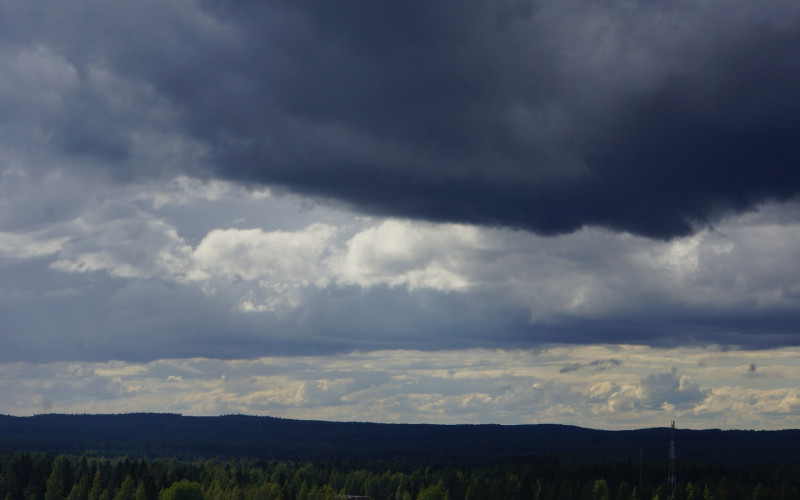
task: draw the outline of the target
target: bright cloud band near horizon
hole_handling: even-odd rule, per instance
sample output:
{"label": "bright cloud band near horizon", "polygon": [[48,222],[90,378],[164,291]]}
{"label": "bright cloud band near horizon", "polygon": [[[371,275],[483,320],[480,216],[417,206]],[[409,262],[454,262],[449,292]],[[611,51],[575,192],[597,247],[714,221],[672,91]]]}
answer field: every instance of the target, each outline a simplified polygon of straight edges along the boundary
{"label": "bright cloud band near horizon", "polygon": [[795,383],[800,374],[800,352],[797,348],[774,351],[722,351],[715,349],[655,349],[638,346],[554,346],[538,351],[499,351],[478,349],[434,352],[398,350],[328,356],[268,357],[245,360],[166,359],[143,363],[117,361],[88,363],[70,362],[0,364],[0,394],[10,415],[31,415],[45,412],[68,413],[120,413],[150,411],[200,415],[244,414],[277,416],[286,418],[397,423],[484,423],[517,424],[558,423],[605,429],[624,429],[666,426],[670,420],[678,420],[680,428],[765,429],[795,428],[800,426],[800,392]]}

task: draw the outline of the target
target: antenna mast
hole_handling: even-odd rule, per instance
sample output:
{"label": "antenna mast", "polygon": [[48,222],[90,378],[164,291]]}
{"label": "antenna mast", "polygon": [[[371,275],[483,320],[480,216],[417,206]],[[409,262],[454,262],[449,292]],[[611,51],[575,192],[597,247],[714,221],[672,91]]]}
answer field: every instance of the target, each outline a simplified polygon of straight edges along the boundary
{"label": "antenna mast", "polygon": [[676,485],[676,470],[675,461],[676,457],[675,446],[675,422],[673,419],[671,429],[671,437],[669,451],[669,468],[667,481],[670,488],[670,498],[674,498],[674,494]]}

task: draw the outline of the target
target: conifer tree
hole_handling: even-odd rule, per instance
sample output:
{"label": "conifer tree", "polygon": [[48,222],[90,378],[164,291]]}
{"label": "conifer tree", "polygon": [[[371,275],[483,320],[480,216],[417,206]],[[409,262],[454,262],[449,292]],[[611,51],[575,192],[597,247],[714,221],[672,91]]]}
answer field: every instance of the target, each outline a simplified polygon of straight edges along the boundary
{"label": "conifer tree", "polygon": [[140,481],[134,495],[135,500],[148,500],[147,492],[146,489],[145,485],[143,481]]}
{"label": "conifer tree", "polygon": [[63,500],[64,476],[63,472],[56,462],[53,467],[50,475],[47,480],[44,500]]}
{"label": "conifer tree", "polygon": [[135,500],[134,497],[135,492],[134,487],[134,482],[129,473],[125,478],[120,488],[114,496],[112,500]]}
{"label": "conifer tree", "polygon": [[604,479],[598,479],[594,481],[592,492],[592,500],[609,500],[609,489],[607,483]]}
{"label": "conifer tree", "polygon": [[417,500],[449,500],[449,497],[446,491],[441,482],[439,482],[422,489],[417,496]]}
{"label": "conifer tree", "polygon": [[88,495],[88,500],[100,500],[102,494],[105,490],[103,484],[103,479],[100,467],[97,467],[92,481],[92,485]]}
{"label": "conifer tree", "polygon": [[184,479],[175,483],[174,483],[168,488],[161,491],[159,495],[159,500],[204,500],[204,497],[202,487],[199,483]]}
{"label": "conifer tree", "polygon": [[87,490],[88,482],[88,476],[80,476],[73,486],[66,500],[85,500],[88,494]]}

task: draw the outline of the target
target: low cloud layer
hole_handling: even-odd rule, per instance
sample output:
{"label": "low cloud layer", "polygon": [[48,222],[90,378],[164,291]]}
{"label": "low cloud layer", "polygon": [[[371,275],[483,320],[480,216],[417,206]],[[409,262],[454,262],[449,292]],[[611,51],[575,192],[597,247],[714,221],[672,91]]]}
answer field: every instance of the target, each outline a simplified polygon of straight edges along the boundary
{"label": "low cloud layer", "polygon": [[0,101],[2,108],[0,151],[15,164],[31,169],[65,168],[121,182],[181,172],[282,187],[300,193],[338,200],[363,213],[434,221],[509,226],[546,234],[568,233],[590,225],[662,239],[688,235],[728,214],[751,210],[763,202],[792,200],[800,189],[798,135],[800,128],[800,72],[794,64],[800,9],[795,2],[628,2],[601,5],[593,2],[411,2],[396,6],[340,3],[274,2],[145,2],[113,4],[93,0],[70,6],[38,1],[2,6]]}
{"label": "low cloud layer", "polygon": [[[167,359],[144,363],[107,362],[99,363],[0,364],[0,394],[9,413],[23,415],[44,412],[90,412],[169,411],[192,415],[211,415],[239,413],[345,421],[468,423],[560,423],[610,429],[664,426],[676,418],[681,428],[782,428],[800,425],[800,395],[792,381],[799,375],[796,348],[768,354],[757,352],[724,352],[714,349],[655,350],[635,347],[554,347],[540,352],[480,350],[427,352],[413,351],[378,351],[328,357],[270,357],[231,361],[204,359]],[[588,365],[594,356],[615,356],[625,362],[602,372],[560,373],[559,366],[566,362]],[[743,388],[748,359],[757,359],[768,367],[771,377],[758,387]]]}

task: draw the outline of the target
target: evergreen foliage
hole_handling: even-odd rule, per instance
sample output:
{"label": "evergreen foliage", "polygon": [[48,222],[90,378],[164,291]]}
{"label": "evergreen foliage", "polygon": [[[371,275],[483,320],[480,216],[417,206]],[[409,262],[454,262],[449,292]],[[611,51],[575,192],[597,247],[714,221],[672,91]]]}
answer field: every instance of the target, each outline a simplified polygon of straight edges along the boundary
{"label": "evergreen foliage", "polygon": [[[543,456],[525,456],[475,463],[405,461],[399,458],[391,462],[329,460],[324,462],[239,459],[182,461],[174,459],[139,459],[70,456],[23,452],[0,453],[0,498],[7,500],[205,500],[335,500],[351,495],[379,499],[418,500],[502,499],[567,500],[636,500],[668,498],[665,469],[654,464],[645,464],[642,483],[638,484],[639,465],[630,461],[613,459],[605,462],[587,458]],[[675,500],[787,500],[800,499],[800,466],[795,464],[771,465],[733,465],[710,467],[706,464],[682,464]]]}

